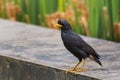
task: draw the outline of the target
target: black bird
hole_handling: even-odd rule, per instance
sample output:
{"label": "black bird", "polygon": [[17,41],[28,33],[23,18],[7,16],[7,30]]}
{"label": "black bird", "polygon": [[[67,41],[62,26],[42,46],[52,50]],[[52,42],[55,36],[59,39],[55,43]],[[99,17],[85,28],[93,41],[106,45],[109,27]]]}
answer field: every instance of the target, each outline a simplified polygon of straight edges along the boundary
{"label": "black bird", "polygon": [[[63,20],[59,19],[58,22],[58,24],[56,26],[61,28],[61,37],[63,41],[63,43],[67,50],[71,52],[74,56],[78,58],[79,62],[76,64],[74,68],[71,68],[67,70],[67,72],[74,71],[80,72],[84,70],[85,70],[84,66],[86,62],[86,58],[89,58],[93,60],[98,63],[98,64],[102,66],[102,63],[98,60],[100,59],[100,55],[98,55],[94,49],[88,44],[78,35],[72,31],[71,25],[65,20]],[[81,68],[77,68],[78,66],[82,61],[83,63]]]}

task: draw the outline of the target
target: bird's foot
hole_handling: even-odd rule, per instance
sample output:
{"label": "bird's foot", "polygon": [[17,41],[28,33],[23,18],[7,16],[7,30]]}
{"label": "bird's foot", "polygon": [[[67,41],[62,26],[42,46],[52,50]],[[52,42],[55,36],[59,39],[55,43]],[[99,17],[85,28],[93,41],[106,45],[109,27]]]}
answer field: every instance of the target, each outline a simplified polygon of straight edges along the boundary
{"label": "bird's foot", "polygon": [[75,74],[75,72],[77,72],[88,71],[90,69],[86,68],[68,68],[70,69],[66,70],[66,73],[70,72]]}
{"label": "bird's foot", "polygon": [[73,66],[71,69],[70,67],[67,71],[66,69],[66,73],[71,72],[72,73],[76,73],[73,71],[77,71],[76,70]]}
{"label": "bird's foot", "polygon": [[88,71],[90,69],[86,68],[76,68],[75,71],[77,72]]}

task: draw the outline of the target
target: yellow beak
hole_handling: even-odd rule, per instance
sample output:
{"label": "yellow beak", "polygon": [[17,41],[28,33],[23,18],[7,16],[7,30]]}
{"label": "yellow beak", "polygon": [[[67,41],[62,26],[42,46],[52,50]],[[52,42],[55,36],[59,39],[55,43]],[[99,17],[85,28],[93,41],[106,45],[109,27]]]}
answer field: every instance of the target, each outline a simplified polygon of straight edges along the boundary
{"label": "yellow beak", "polygon": [[58,24],[54,25],[57,27],[62,27],[62,25]]}

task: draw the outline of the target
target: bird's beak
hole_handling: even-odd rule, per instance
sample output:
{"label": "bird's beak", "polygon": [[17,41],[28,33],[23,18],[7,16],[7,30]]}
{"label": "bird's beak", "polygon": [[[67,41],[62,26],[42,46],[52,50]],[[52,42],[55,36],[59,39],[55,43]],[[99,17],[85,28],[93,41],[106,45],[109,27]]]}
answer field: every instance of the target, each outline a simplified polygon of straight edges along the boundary
{"label": "bird's beak", "polygon": [[62,25],[58,24],[56,24],[55,27],[62,27]]}

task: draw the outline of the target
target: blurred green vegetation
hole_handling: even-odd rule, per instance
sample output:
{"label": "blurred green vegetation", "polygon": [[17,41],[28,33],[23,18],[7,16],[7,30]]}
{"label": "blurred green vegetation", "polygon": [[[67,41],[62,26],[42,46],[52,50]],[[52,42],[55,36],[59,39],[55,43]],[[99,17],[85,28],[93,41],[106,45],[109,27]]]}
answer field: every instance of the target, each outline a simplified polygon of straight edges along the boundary
{"label": "blurred green vegetation", "polygon": [[69,21],[74,31],[83,35],[85,35],[100,38],[113,41],[120,42],[120,0],[0,0],[0,18],[1,18],[9,19],[15,21],[19,21],[38,25],[47,26],[51,28],[55,28],[54,24],[56,24],[58,19],[60,18],[65,19]]}

